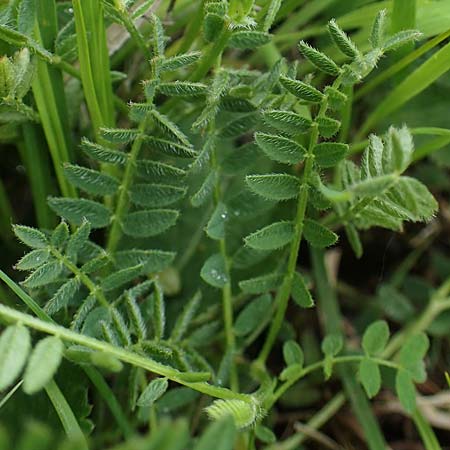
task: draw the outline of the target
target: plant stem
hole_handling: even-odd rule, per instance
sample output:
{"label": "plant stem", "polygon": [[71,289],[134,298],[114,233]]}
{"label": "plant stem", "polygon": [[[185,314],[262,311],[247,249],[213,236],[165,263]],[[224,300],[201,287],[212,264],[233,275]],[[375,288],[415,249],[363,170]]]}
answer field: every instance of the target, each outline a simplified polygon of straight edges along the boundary
{"label": "plant stem", "polygon": [[[295,270],[303,232],[303,225],[305,217],[309,194],[309,188],[308,183],[313,171],[313,166],[314,162],[313,155],[314,148],[318,141],[319,136],[318,127],[315,122],[311,132],[309,145],[306,157],[306,162],[300,187],[295,222],[295,237],[290,250],[287,271],[280,289],[277,294],[275,302],[276,308],[276,312],[263,347],[257,359],[258,364],[264,365],[274,344],[282,324],[288,304],[291,292],[293,278]],[[317,118],[324,116],[328,107],[328,98],[325,96],[321,103]],[[339,88],[341,81],[339,77],[333,82],[333,88]]]}
{"label": "plant stem", "polygon": [[252,402],[252,395],[236,393],[228,389],[211,385],[205,382],[190,382],[184,380],[183,373],[169,366],[167,366],[120,347],[116,347],[110,344],[75,332],[61,326],[46,322],[15,310],[0,304],[0,316],[9,321],[15,322],[19,322],[24,325],[47,334],[57,336],[63,340],[84,346],[88,348],[109,354],[122,361],[154,373],[212,397],[223,399],[239,399],[248,402]]}
{"label": "plant stem", "polygon": [[122,235],[122,220],[128,209],[129,203],[129,190],[133,182],[136,164],[144,139],[144,135],[147,120],[144,117],[139,126],[139,134],[133,143],[129,154],[125,171],[119,191],[119,196],[117,202],[112,225],[108,238],[106,250],[109,254],[114,253],[118,245]]}

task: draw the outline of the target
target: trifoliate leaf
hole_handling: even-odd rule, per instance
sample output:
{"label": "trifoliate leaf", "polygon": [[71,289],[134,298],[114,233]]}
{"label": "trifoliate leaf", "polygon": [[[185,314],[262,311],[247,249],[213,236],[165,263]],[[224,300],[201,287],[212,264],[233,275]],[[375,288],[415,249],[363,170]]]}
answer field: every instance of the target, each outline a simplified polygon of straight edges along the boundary
{"label": "trifoliate leaf", "polygon": [[255,140],[258,145],[270,159],[283,163],[290,164],[296,164],[300,162],[304,159],[306,152],[305,148],[293,140],[280,136],[263,133],[255,133]]}
{"label": "trifoliate leaf", "polygon": [[44,388],[47,383],[53,378],[62,360],[64,346],[62,341],[57,337],[52,336],[40,340],[32,352],[24,375],[23,389],[28,394],[33,394]]}
{"label": "trifoliate leaf", "polygon": [[416,408],[416,390],[411,375],[407,370],[399,369],[396,375],[395,386],[396,392],[401,404],[408,413],[413,413]]}
{"label": "trifoliate leaf", "polygon": [[283,354],[284,360],[287,366],[296,365],[302,367],[304,362],[304,355],[302,350],[298,343],[292,340],[288,340],[290,341],[285,342],[283,346]]}
{"label": "trifoliate leaf", "polygon": [[246,177],[246,182],[250,189],[257,194],[265,198],[272,200],[286,200],[295,198],[299,195],[300,182],[298,178],[291,175],[283,174],[266,174],[264,175],[250,175]]}
{"label": "trifoliate leaf", "polygon": [[377,363],[372,360],[368,358],[364,358],[359,365],[359,378],[369,398],[375,397],[379,391],[381,387],[381,376],[379,367]]}
{"label": "trifoliate leaf", "polygon": [[373,356],[380,354],[386,346],[389,339],[389,328],[387,323],[382,320],[374,322],[368,327],[364,333],[362,340],[362,347],[367,354]]}
{"label": "trifoliate leaf", "polygon": [[308,219],[304,219],[304,235],[306,240],[314,247],[320,248],[324,248],[332,245],[336,243],[339,237],[332,231],[318,222]]}

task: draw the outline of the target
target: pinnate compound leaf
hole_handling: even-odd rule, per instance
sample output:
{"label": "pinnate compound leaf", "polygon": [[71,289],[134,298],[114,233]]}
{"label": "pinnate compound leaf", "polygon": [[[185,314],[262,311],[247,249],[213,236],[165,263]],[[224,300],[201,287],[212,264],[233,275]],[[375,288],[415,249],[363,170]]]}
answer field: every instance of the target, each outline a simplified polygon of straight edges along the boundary
{"label": "pinnate compound leaf", "polygon": [[31,354],[25,371],[23,387],[24,391],[28,394],[33,394],[44,388],[47,383],[53,378],[62,360],[64,346],[62,341],[58,337],[50,336],[52,337],[47,337],[38,342]]}
{"label": "pinnate compound leaf", "polygon": [[228,219],[228,212],[225,203],[219,202],[216,207],[206,227],[206,232],[208,236],[212,239],[219,240],[225,238],[225,226]]}
{"label": "pinnate compound leaf", "polygon": [[340,161],[344,159],[348,152],[348,148],[349,148],[347,144],[329,142],[325,142],[315,145],[314,150],[315,162],[321,167],[327,168],[329,167],[333,167],[339,163]]}
{"label": "pinnate compound leaf", "polygon": [[250,189],[257,194],[265,198],[272,200],[286,200],[295,198],[299,195],[300,182],[298,178],[291,175],[283,174],[265,174],[263,175],[250,175],[246,177],[246,182]]}
{"label": "pinnate compound leaf", "polygon": [[227,273],[226,266],[225,262],[221,254],[217,253],[209,257],[205,262],[201,270],[200,275],[204,281],[212,286],[219,288],[223,288],[229,281]]}
{"label": "pinnate compound leaf", "polygon": [[336,243],[339,237],[332,231],[318,222],[310,219],[304,219],[304,235],[306,240],[314,247],[320,248],[324,248],[332,245]]}
{"label": "pinnate compound leaf", "polygon": [[140,211],[127,214],[123,219],[122,226],[124,233],[133,237],[149,237],[161,234],[173,226],[176,222],[179,214],[178,211],[161,209],[157,210]]}
{"label": "pinnate compound leaf", "polygon": [[323,53],[317,50],[309,45],[304,41],[300,41],[298,45],[299,50],[304,57],[306,58],[315,66],[320,70],[325,73],[332,76],[338,76],[340,72],[339,68],[333,60]]}
{"label": "pinnate compound leaf", "polygon": [[49,315],[53,315],[62,309],[66,307],[73,298],[78,291],[80,287],[80,282],[78,278],[71,278],[62,285],[45,305],[44,309]]}
{"label": "pinnate compound leaf", "polygon": [[413,413],[416,408],[416,391],[411,374],[405,370],[401,369],[397,371],[395,382],[395,389],[400,402],[404,408],[408,413]]}
{"label": "pinnate compound leaf", "polygon": [[365,330],[362,340],[362,347],[367,354],[372,356],[379,355],[383,351],[386,346],[389,339],[390,334],[389,329],[387,322],[383,320],[378,321],[374,322]]}
{"label": "pinnate compound leaf", "polygon": [[297,97],[305,101],[312,103],[318,103],[322,101],[324,97],[324,94],[312,86],[308,84],[301,81],[292,79],[281,75],[280,80],[281,84],[291,93]]}
{"label": "pinnate compound leaf", "polygon": [[296,164],[300,162],[304,159],[306,152],[305,148],[293,140],[280,136],[263,133],[257,132],[259,133],[255,133],[255,140],[258,145],[269,158],[275,161],[288,164]]}
{"label": "pinnate compound leaf", "polygon": [[27,360],[30,349],[31,348],[29,332],[27,328],[21,325],[13,325],[7,327],[0,337],[0,391],[5,389],[11,385],[14,382],[21,372]]}
{"label": "pinnate compound leaf", "polygon": [[155,137],[151,136],[146,136],[144,141],[150,148],[158,151],[162,153],[167,155],[172,156],[183,158],[191,158],[196,156],[196,152],[191,147],[181,143],[175,142],[165,139]]}
{"label": "pinnate compound leaf", "polygon": [[256,329],[263,321],[271,307],[272,299],[271,294],[264,294],[251,301],[249,304],[244,307],[237,317],[234,328],[237,336],[246,336]]}
{"label": "pinnate compound leaf", "polygon": [[338,120],[330,118],[331,117],[319,117],[317,120],[318,127],[319,133],[322,137],[329,138],[333,136],[338,132],[341,125],[341,124]]}
{"label": "pinnate compound leaf", "polygon": [[194,64],[200,58],[201,54],[200,52],[190,52],[192,53],[187,53],[163,59],[160,63],[159,68],[162,71],[174,71],[187,66]]}
{"label": "pinnate compound leaf", "polygon": [[120,185],[119,181],[109,175],[90,169],[76,165],[71,164],[67,164],[64,168],[65,175],[70,183],[88,193],[101,196],[104,195],[111,195],[115,193]]}
{"label": "pinnate compound leaf", "polygon": [[381,387],[381,376],[379,367],[377,363],[372,360],[368,358],[364,358],[359,365],[359,378],[369,398],[373,398],[379,391]]}
{"label": "pinnate compound leaf", "polygon": [[345,225],[345,231],[349,242],[355,255],[358,259],[362,257],[363,251],[363,247],[360,239],[359,234],[356,228],[353,224],[349,223]]}
{"label": "pinnate compound leaf", "polygon": [[135,129],[130,129],[122,128],[124,129],[106,128],[101,128],[100,132],[103,139],[113,144],[126,144],[131,142],[139,136],[139,131]]}
{"label": "pinnate compound leaf", "polygon": [[275,110],[264,112],[263,117],[265,122],[280,131],[286,133],[290,135],[296,135],[300,133],[305,133],[310,130],[312,124],[311,120],[293,112],[289,111]]}
{"label": "pinnate compound leaf", "polygon": [[402,30],[389,38],[383,43],[382,47],[385,52],[391,51],[396,49],[400,47],[405,44],[412,42],[419,39],[423,34],[416,30]]}
{"label": "pinnate compound leaf", "polygon": [[115,289],[124,285],[130,282],[135,279],[142,274],[144,266],[146,264],[142,263],[135,266],[123,269],[115,272],[111,274],[104,278],[101,285],[103,290],[108,291]]}
{"label": "pinnate compound leaf", "polygon": [[267,33],[256,31],[248,30],[243,31],[238,31],[234,32],[229,40],[228,45],[231,47],[241,49],[253,49],[266,44],[270,41],[270,35]]}
{"label": "pinnate compound leaf", "polygon": [[125,165],[128,158],[128,154],[123,152],[106,148],[100,145],[83,138],[81,142],[81,147],[84,153],[91,158],[95,160],[100,162],[107,163],[115,165]]}
{"label": "pinnate compound leaf", "polygon": [[245,238],[245,243],[250,247],[259,250],[274,250],[282,247],[288,244],[293,239],[295,232],[295,227],[293,223],[289,222],[276,222],[261,229],[251,234]]}
{"label": "pinnate compound leaf", "polygon": [[244,428],[254,423],[258,415],[258,407],[255,403],[251,403],[243,400],[234,399],[226,400],[219,399],[214,401],[210,406],[206,408],[206,412],[211,419],[218,420],[224,419],[226,417],[232,417],[237,428]]}
{"label": "pinnate compound leaf", "polygon": [[371,31],[370,42],[373,48],[377,48],[381,47],[383,42],[386,29],[386,20],[387,12],[384,8],[383,10],[379,11],[376,16]]}
{"label": "pinnate compound leaf", "polygon": [[37,249],[44,248],[48,246],[48,242],[47,238],[44,233],[34,228],[26,226],[20,225],[14,225],[13,230],[18,239],[26,245],[31,248]]}
{"label": "pinnate compound leaf", "polygon": [[137,401],[137,405],[142,407],[146,407],[151,406],[167,391],[168,387],[168,382],[166,378],[156,378],[150,382],[142,393]]}
{"label": "pinnate compound leaf", "polygon": [[243,292],[251,294],[261,294],[277,289],[281,285],[283,278],[283,274],[272,273],[245,280],[240,282],[239,285]]}
{"label": "pinnate compound leaf", "polygon": [[290,341],[285,342],[283,346],[283,355],[285,363],[288,367],[294,365],[302,367],[304,362],[304,355],[302,350],[298,343],[292,340],[288,340]]}
{"label": "pinnate compound leaf", "polygon": [[303,308],[309,308],[314,306],[314,301],[308,288],[307,287],[305,282],[302,276],[296,271],[293,276],[291,294],[294,301],[297,305]]}
{"label": "pinnate compound leaf", "polygon": [[97,202],[85,199],[60,198],[50,197],[48,201],[50,208],[57,214],[75,225],[82,225],[85,219],[89,221],[92,228],[103,228],[109,225],[111,218],[110,210],[103,205]]}
{"label": "pinnate compound leaf", "polygon": [[217,172],[211,171],[204,180],[198,191],[193,194],[191,198],[191,203],[194,207],[198,207],[204,204],[212,195],[217,177]]}

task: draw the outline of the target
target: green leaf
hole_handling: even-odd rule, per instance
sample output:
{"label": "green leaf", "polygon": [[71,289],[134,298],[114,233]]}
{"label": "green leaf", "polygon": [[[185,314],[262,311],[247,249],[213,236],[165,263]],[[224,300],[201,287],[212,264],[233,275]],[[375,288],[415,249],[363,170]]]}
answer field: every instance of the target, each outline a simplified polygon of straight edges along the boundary
{"label": "green leaf", "polygon": [[367,354],[373,356],[381,354],[386,346],[389,339],[390,334],[389,329],[387,322],[383,320],[378,321],[374,322],[365,330],[362,340],[362,347]]}
{"label": "green leaf", "polygon": [[258,145],[270,159],[283,163],[290,164],[296,164],[300,162],[304,159],[306,152],[305,148],[293,140],[280,136],[263,133],[255,133],[255,140]]}
{"label": "green leaf", "polygon": [[174,156],[182,158],[191,158],[196,156],[196,152],[192,148],[191,146],[186,146],[186,145],[164,139],[151,136],[145,136],[144,141],[150,148],[158,151],[162,153],[170,156]]}
{"label": "green leaf", "polygon": [[27,254],[23,256],[15,266],[16,270],[23,270],[23,271],[35,269],[39,267],[48,261],[50,254],[49,250],[46,248],[42,248],[44,249],[39,249],[33,250]]}
{"label": "green leaf", "polygon": [[168,72],[177,70],[183,67],[189,66],[193,64],[198,61],[201,55],[201,52],[194,51],[196,52],[187,53],[163,59],[159,64],[159,70],[163,72]]}
{"label": "green leaf", "polygon": [[172,331],[170,339],[174,342],[180,341],[183,337],[191,322],[199,308],[202,296],[200,291],[195,294],[192,297],[186,304],[181,313],[178,317],[174,327]]}
{"label": "green leaf", "polygon": [[115,165],[125,165],[128,158],[128,154],[120,151],[108,149],[98,144],[91,142],[84,137],[81,142],[81,147],[85,154],[95,160],[100,162],[107,163]]}
{"label": "green leaf", "polygon": [[259,113],[251,112],[240,117],[232,121],[224,126],[221,130],[219,136],[226,138],[234,138],[250,132],[259,123],[260,119]]}
{"label": "green leaf", "polygon": [[157,184],[134,184],[130,190],[130,198],[132,202],[138,205],[146,207],[160,207],[167,206],[176,202],[182,198],[186,194],[186,189],[184,188],[167,185]]}
{"label": "green leaf", "polygon": [[163,163],[157,161],[145,160],[136,160],[136,174],[137,176],[146,180],[150,179],[154,182],[163,181],[172,184],[176,184],[186,176],[186,172],[183,170],[174,166]]}
{"label": "green leaf", "polygon": [[140,211],[128,214],[123,218],[122,226],[124,233],[133,237],[148,237],[155,236],[164,232],[175,225],[179,215],[178,211],[172,210],[160,209],[156,210]]}
{"label": "green leaf", "polygon": [[29,247],[36,249],[44,248],[48,246],[48,241],[45,235],[37,229],[26,226],[20,225],[14,225],[13,230],[18,239],[22,242]]}
{"label": "green leaf", "polygon": [[170,82],[158,84],[158,91],[163,94],[168,96],[183,97],[194,97],[207,95],[208,91],[208,86],[202,83],[198,83],[183,81]]}
{"label": "green leaf", "polygon": [[221,15],[213,13],[208,13],[205,17],[203,23],[203,33],[206,41],[212,42],[221,34],[224,23],[224,19]]}
{"label": "green leaf", "polygon": [[283,346],[283,357],[285,362],[288,367],[292,365],[297,365],[300,369],[303,365],[304,361],[304,355],[302,350],[298,343],[292,340],[288,340],[290,341],[285,342]]}
{"label": "green leaf", "polygon": [[111,214],[108,208],[99,203],[85,199],[60,198],[54,197],[50,197],[48,201],[50,207],[55,213],[64,218],[74,225],[82,225],[85,219],[89,221],[92,228],[103,228],[109,225],[111,218]]}
{"label": "green leaf", "polygon": [[90,352],[90,361],[96,366],[113,373],[119,373],[123,368],[123,363],[118,359],[114,356],[108,353],[100,351]]}
{"label": "green leaf", "polygon": [[317,222],[310,219],[304,219],[304,235],[306,240],[314,247],[320,248],[324,248],[332,245],[336,243],[338,239],[338,237],[334,232]]}
{"label": "green leaf", "polygon": [[339,68],[333,60],[323,53],[313,48],[304,41],[300,41],[298,45],[299,50],[302,55],[306,58],[316,67],[323,72],[329,75],[334,76],[338,76],[340,72]]}
{"label": "green leaf", "polygon": [[64,167],[64,171],[67,178],[70,183],[88,193],[101,196],[114,194],[117,190],[120,184],[118,180],[106,174],[98,172],[98,171],[71,164],[66,164]]}
{"label": "green leaf", "polygon": [[212,195],[217,177],[217,172],[211,171],[205,179],[200,187],[197,192],[192,195],[191,199],[191,203],[194,207],[198,207],[204,204]]}
{"label": "green leaf", "polygon": [[115,331],[116,331],[122,345],[126,347],[131,345],[131,337],[129,328],[125,321],[124,317],[120,311],[114,307],[110,307],[110,311],[112,322]]}
{"label": "green leaf", "polygon": [[305,133],[310,130],[313,122],[309,119],[290,111],[272,110],[264,113],[263,116],[265,122],[280,131],[294,136],[300,133]]}
{"label": "green leaf", "polygon": [[24,280],[22,284],[28,288],[31,289],[39,287],[44,286],[56,280],[60,275],[63,269],[62,264],[58,261],[50,261],[37,269]]}
{"label": "green leaf", "polygon": [[401,404],[407,412],[412,414],[416,408],[416,390],[411,375],[408,371],[399,369],[397,372],[395,382],[395,386],[396,392]]}
{"label": "green leaf", "polygon": [[315,162],[321,167],[327,168],[336,166],[340,161],[344,159],[348,152],[349,146],[346,144],[329,142],[326,142],[315,145],[314,150]]}
{"label": "green leaf", "polygon": [[240,287],[244,293],[253,294],[262,294],[278,288],[282,282],[283,278],[282,274],[274,273],[270,273],[272,274],[267,274],[239,282]]}
{"label": "green leaf", "polygon": [[305,282],[303,278],[298,272],[294,272],[292,283],[292,287],[291,294],[294,301],[297,305],[303,308],[309,308],[314,306],[314,301],[308,288],[307,287]]}
{"label": "green leaf", "polygon": [[115,289],[124,285],[130,282],[135,279],[142,274],[142,270],[144,266],[144,263],[138,265],[117,271],[109,275],[103,279],[101,285],[103,290],[107,291]]}
{"label": "green leaf", "polygon": [[246,30],[244,31],[238,31],[234,32],[228,42],[228,45],[231,47],[241,49],[253,49],[266,44],[270,41],[270,36],[268,33],[257,31]]}
{"label": "green leaf", "polygon": [[166,378],[156,378],[150,382],[142,393],[137,401],[137,405],[143,407],[147,407],[151,406],[167,391],[168,387],[168,382]]}
{"label": "green leaf", "polygon": [[23,389],[28,394],[33,394],[44,388],[47,383],[53,378],[62,360],[64,346],[62,341],[57,337],[52,336],[43,339],[38,342],[31,354],[24,375]]}
{"label": "green leaf", "polygon": [[413,336],[407,340],[405,344],[401,349],[399,353],[399,361],[400,365],[410,372],[413,379],[417,382],[425,382],[427,377],[423,360],[429,348],[429,342],[428,337],[423,333]]}
{"label": "green leaf", "polygon": [[137,337],[139,342],[147,338],[147,328],[145,320],[143,316],[140,308],[136,300],[132,294],[128,293],[126,296],[126,304],[128,316],[133,327],[133,330]]}
{"label": "green leaf", "polygon": [[131,142],[137,138],[139,134],[139,131],[135,129],[130,129],[122,128],[124,129],[106,128],[101,128],[100,132],[103,139],[113,144],[127,144]]}
{"label": "green leaf", "polygon": [[62,309],[65,308],[74,297],[78,291],[80,287],[80,282],[78,278],[71,278],[63,284],[61,286],[46,304],[44,310],[51,316],[55,314]]}
{"label": "green leaf", "polygon": [[251,301],[249,304],[244,307],[237,317],[234,327],[235,333],[238,336],[246,336],[255,330],[262,323],[268,312],[271,308],[272,298],[271,294],[264,294]]}
{"label": "green leaf", "polygon": [[226,205],[219,201],[206,227],[206,232],[208,236],[212,239],[219,240],[225,238],[225,226],[228,219],[228,213]]}
{"label": "green leaf", "polygon": [[297,97],[305,101],[312,103],[319,103],[323,100],[324,96],[321,92],[312,86],[308,84],[301,81],[288,78],[284,76],[280,76],[280,81],[283,86],[291,93]]}
{"label": "green leaf", "polygon": [[164,294],[162,290],[161,285],[157,282],[155,285],[155,291],[153,292],[151,297],[152,301],[152,319],[154,336],[158,340],[163,338],[165,329],[166,322],[165,305]]}
{"label": "green leaf", "polygon": [[220,109],[232,112],[238,113],[242,113],[253,112],[257,109],[255,105],[250,101],[244,98],[228,95],[220,99]]}
{"label": "green leaf", "polygon": [[321,349],[325,356],[329,356],[333,357],[340,353],[343,347],[343,339],[341,335],[337,334],[328,334],[323,340],[321,344]]}
{"label": "green leaf", "polygon": [[384,9],[378,12],[375,18],[371,31],[370,42],[373,48],[381,47],[383,42],[386,29],[386,21],[387,11]]}
{"label": "green leaf", "polygon": [[372,360],[368,358],[364,358],[359,365],[359,378],[369,398],[373,398],[379,391],[381,387],[381,376],[379,367],[377,363]]}
{"label": "green leaf", "polygon": [[324,90],[325,94],[327,97],[330,108],[334,110],[340,110],[347,101],[347,96],[338,90],[330,86],[326,86]]}
{"label": "green leaf", "polygon": [[332,39],[335,44],[343,54],[353,59],[360,57],[360,53],[356,46],[353,42],[341,28],[337,24],[335,20],[331,20],[328,24],[328,30],[330,35]]}
{"label": "green leaf", "polygon": [[267,174],[263,175],[250,175],[246,177],[246,182],[250,189],[257,194],[265,198],[272,200],[286,200],[295,198],[299,195],[300,182],[298,178],[287,174]]}
{"label": "green leaf", "polygon": [[156,109],[152,109],[150,113],[156,125],[166,134],[175,139],[179,141],[186,146],[191,147],[191,145],[186,135],[180,130],[178,126],[174,123],[166,116],[160,113]]}
{"label": "green leaf", "polygon": [[353,224],[347,224],[344,226],[346,232],[347,238],[349,242],[356,257],[356,258],[360,259],[361,258],[363,253],[363,249],[359,234],[356,228]]}
{"label": "green leaf", "polygon": [[161,271],[169,266],[175,258],[175,253],[161,250],[144,250],[134,249],[132,250],[117,251],[114,256],[115,262],[118,269],[122,269],[138,265],[143,263],[143,271],[150,273],[156,273]]}
{"label": "green leaf", "polygon": [[193,450],[233,450],[237,434],[235,426],[231,417],[227,416],[223,418],[223,419],[211,424],[202,435],[198,442],[195,446]]}
{"label": "green leaf", "polygon": [[19,5],[17,17],[17,30],[22,33],[31,37],[33,33],[35,25],[35,21],[37,16],[37,6],[34,0],[22,0]]}
{"label": "green leaf", "polygon": [[271,429],[264,426],[260,424],[258,424],[255,429],[255,434],[259,441],[260,441],[267,444],[273,444],[276,442],[277,438],[275,434]]}
{"label": "green leaf", "polygon": [[322,137],[328,138],[332,137],[338,132],[341,125],[341,123],[337,120],[327,117],[320,117],[315,121],[317,121],[319,133]]}
{"label": "green leaf", "polygon": [[406,44],[414,41],[419,39],[423,35],[419,31],[415,30],[402,30],[384,41],[382,47],[385,52],[391,51],[396,49]]}
{"label": "green leaf", "polygon": [[209,257],[205,262],[201,270],[200,275],[204,281],[212,286],[219,288],[223,288],[229,281],[226,269],[226,265],[224,260],[221,254],[217,253]]}
{"label": "green leaf", "polygon": [[[256,404],[247,401],[236,399],[230,399],[224,400],[220,399],[215,401],[205,409],[209,417],[214,420],[221,420],[227,417],[232,417],[237,428],[241,429],[251,425],[254,423],[257,417],[257,408]],[[216,449],[216,446],[212,447]]]}
{"label": "green leaf", "polygon": [[282,247],[288,244],[293,238],[295,234],[295,227],[293,223],[289,222],[278,222],[267,226],[249,235],[244,239],[246,244],[250,247],[259,250],[274,250]]}
{"label": "green leaf", "polygon": [[50,242],[52,247],[56,248],[61,249],[65,246],[69,237],[69,229],[67,225],[63,220],[52,232]]}
{"label": "green leaf", "polygon": [[21,325],[14,325],[7,327],[0,337],[0,391],[1,391],[7,388],[14,382],[21,372],[27,360],[31,346],[30,341],[30,337],[28,329]]}

